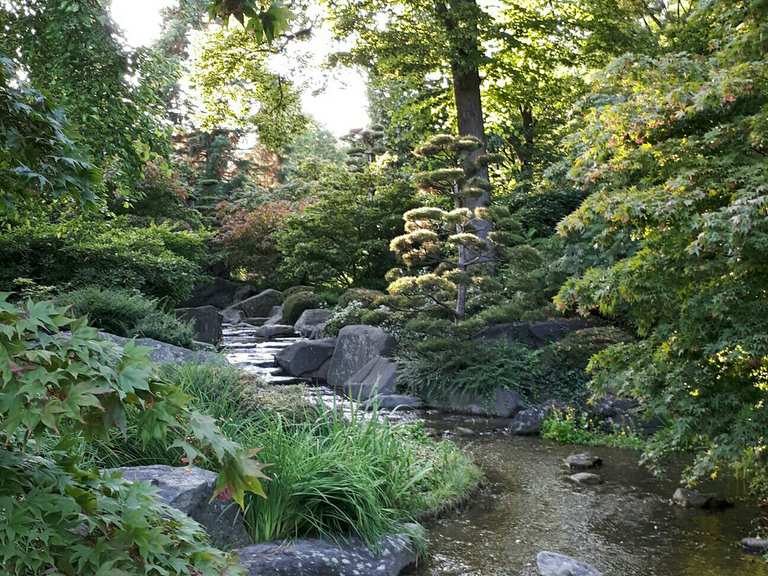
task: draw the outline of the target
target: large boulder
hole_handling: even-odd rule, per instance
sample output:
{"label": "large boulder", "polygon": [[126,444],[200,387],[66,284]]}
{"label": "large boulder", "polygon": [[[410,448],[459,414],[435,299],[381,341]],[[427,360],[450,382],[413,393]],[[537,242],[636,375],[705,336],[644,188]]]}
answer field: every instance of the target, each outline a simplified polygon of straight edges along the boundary
{"label": "large boulder", "polygon": [[168,504],[190,516],[205,528],[215,546],[228,549],[246,546],[251,543],[244,526],[243,519],[238,506],[232,502],[225,502],[212,497],[218,474],[195,467],[175,467],[164,465],[146,466],[117,468],[106,472],[120,472],[123,477],[130,482],[144,482],[156,488],[158,497]]}
{"label": "large boulder", "polygon": [[536,558],[537,566],[540,576],[602,576],[601,572],[589,565],[564,555],[552,552],[543,551],[538,554]]}
{"label": "large boulder", "polygon": [[175,310],[176,317],[183,321],[192,322],[194,328],[196,340],[210,344],[216,345],[221,341],[222,335],[222,318],[221,314],[217,308],[209,305],[200,307],[190,308],[180,308]]}
{"label": "large boulder", "polygon": [[384,538],[375,545],[377,552],[373,552],[367,545],[356,538],[350,538],[341,545],[318,539],[299,540],[289,543],[282,542],[251,545],[238,551],[240,563],[249,576],[348,576],[355,575],[397,576],[418,559],[413,541],[408,535],[403,534]]}
{"label": "large boulder", "polygon": [[372,399],[379,395],[391,395],[395,393],[396,381],[396,372],[397,366],[395,362],[382,356],[376,356],[372,358],[343,384],[342,389],[349,397],[360,401],[364,401]]}
{"label": "large boulder", "polygon": [[332,315],[331,311],[327,309],[308,309],[303,312],[297,321],[294,326],[295,331],[305,338],[310,338],[317,334],[325,325],[330,319]]}
{"label": "large boulder", "polygon": [[304,378],[316,378],[323,372],[323,368],[329,361],[334,352],[336,341],[334,337],[315,341],[303,340],[295,343],[281,350],[276,356],[276,362],[287,375]]}
{"label": "large boulder", "polygon": [[273,307],[280,305],[283,300],[283,296],[281,292],[271,289],[267,289],[236,304],[235,308],[242,310],[246,317],[266,317],[271,314]]}
{"label": "large boulder", "polygon": [[515,415],[507,430],[512,434],[516,435],[529,436],[538,435],[540,431],[543,422],[546,416],[546,409],[538,407],[533,407],[521,411]]}
{"label": "large boulder", "polygon": [[223,278],[215,278],[207,283],[197,286],[190,297],[184,304],[185,307],[198,307],[210,305],[220,309],[225,309],[246,299],[258,293],[257,289],[250,285],[231,281]]}
{"label": "large boulder", "polygon": [[451,392],[445,395],[426,399],[426,403],[430,407],[449,412],[464,414],[509,418],[515,415],[524,408],[524,403],[519,393],[515,391],[497,388],[491,396],[482,395],[474,392],[464,391]]}
{"label": "large boulder", "polygon": [[381,356],[385,357],[391,355],[394,351],[395,344],[394,339],[380,328],[366,325],[350,325],[344,327],[339,331],[336,348],[330,362],[328,374],[328,383],[335,387],[341,387],[373,359]]}
{"label": "large boulder", "polygon": [[556,319],[538,322],[520,322],[491,325],[482,330],[477,337],[482,339],[505,340],[511,343],[520,343],[535,348],[539,348],[560,340],[571,333],[591,326],[588,322],[582,319]]}
{"label": "large boulder", "polygon": [[283,324],[283,305],[276,305],[271,308],[269,314],[266,318],[263,323],[264,326]]}
{"label": "large boulder", "polygon": [[688,489],[680,487],[674,492],[672,500],[674,504],[686,508],[698,508],[710,510],[721,510],[733,506],[733,504],[727,500],[712,494],[705,494],[696,490]]}
{"label": "large boulder", "polygon": [[226,363],[226,359],[221,355],[214,352],[199,350],[196,351],[180,347],[148,338],[137,338],[131,339],[114,335],[104,332],[99,332],[100,336],[105,339],[111,341],[120,347],[124,347],[128,342],[132,342],[139,346],[145,347],[150,349],[150,359],[154,362],[162,364],[165,363],[211,363],[222,364]]}

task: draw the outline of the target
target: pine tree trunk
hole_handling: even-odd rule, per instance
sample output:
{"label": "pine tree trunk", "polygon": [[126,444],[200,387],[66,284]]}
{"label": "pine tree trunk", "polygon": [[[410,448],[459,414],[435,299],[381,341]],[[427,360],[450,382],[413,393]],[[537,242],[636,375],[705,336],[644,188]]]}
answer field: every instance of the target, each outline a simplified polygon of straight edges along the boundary
{"label": "pine tree trunk", "polygon": [[[454,312],[457,320],[463,319],[465,315],[467,292],[467,286],[463,282],[458,285],[456,306]],[[467,250],[463,245],[458,245],[458,258],[457,267],[461,272],[465,272],[467,268]],[[463,204],[462,200],[459,195],[458,183],[454,183],[455,208],[461,208]],[[465,231],[462,225],[456,224],[456,233],[459,234]]]}

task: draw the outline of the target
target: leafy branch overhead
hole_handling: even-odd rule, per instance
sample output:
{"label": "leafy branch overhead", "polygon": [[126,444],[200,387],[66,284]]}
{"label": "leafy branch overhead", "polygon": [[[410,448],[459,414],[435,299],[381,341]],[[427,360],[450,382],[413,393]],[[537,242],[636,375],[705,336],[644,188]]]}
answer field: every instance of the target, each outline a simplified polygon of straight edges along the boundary
{"label": "leafy branch overhead", "polygon": [[290,10],[279,0],[273,1],[268,7],[264,8],[264,2],[257,0],[214,0],[209,10],[210,16],[214,18],[221,18],[226,22],[231,18],[237,20],[246,30],[252,34],[259,43],[265,40],[270,43],[277,37],[288,30],[293,16]]}

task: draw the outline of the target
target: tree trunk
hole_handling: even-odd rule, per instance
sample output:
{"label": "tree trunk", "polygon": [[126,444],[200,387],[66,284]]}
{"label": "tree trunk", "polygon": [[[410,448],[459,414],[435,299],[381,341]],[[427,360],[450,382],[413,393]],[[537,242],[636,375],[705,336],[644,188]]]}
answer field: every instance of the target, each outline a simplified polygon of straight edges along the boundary
{"label": "tree trunk", "polygon": [[[478,20],[477,16],[480,11],[476,0],[448,0],[448,6],[444,1],[440,0],[435,4],[438,14],[441,18],[448,33],[451,51],[450,55],[453,89],[458,121],[459,134],[473,136],[485,143],[485,135],[479,67],[482,55],[479,39]],[[490,221],[476,219],[471,223],[477,235],[486,241],[493,226]],[[490,193],[486,192],[479,196],[466,199],[465,206],[471,209],[488,206],[490,202]],[[492,263],[494,259],[493,251],[489,249],[481,256],[485,262]],[[488,180],[488,169],[484,166],[478,174]],[[484,147],[475,153],[474,158],[486,152]],[[457,22],[462,22],[461,28]]]}

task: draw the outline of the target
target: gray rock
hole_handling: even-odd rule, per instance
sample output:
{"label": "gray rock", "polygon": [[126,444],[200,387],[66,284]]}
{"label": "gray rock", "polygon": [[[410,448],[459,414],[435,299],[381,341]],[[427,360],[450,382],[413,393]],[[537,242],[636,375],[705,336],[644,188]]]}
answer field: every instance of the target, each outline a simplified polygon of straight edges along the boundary
{"label": "gray rock", "polygon": [[731,507],[732,503],[724,499],[711,494],[704,494],[698,491],[679,487],[674,493],[672,499],[673,503],[684,508],[698,508],[712,510],[720,510],[726,508]]}
{"label": "gray rock", "polygon": [[491,397],[468,392],[453,392],[443,397],[429,398],[425,400],[429,407],[455,413],[506,418],[512,417],[524,408],[523,400],[517,392],[498,388]]}
{"label": "gray rock", "polygon": [[567,457],[564,462],[569,469],[576,471],[581,471],[596,468],[601,466],[603,462],[602,459],[587,452],[584,453],[574,454]]}
{"label": "gray rock", "polygon": [[334,338],[310,341],[304,340],[294,343],[280,351],[276,356],[276,362],[287,375],[305,378],[317,377],[318,373],[329,360],[333,354],[336,342]]}
{"label": "gray rock", "polygon": [[512,434],[519,435],[538,435],[542,424],[546,416],[546,410],[536,407],[523,410],[516,414],[510,424],[507,430]]}
{"label": "gray rock", "polygon": [[417,556],[413,542],[410,536],[403,534],[382,539],[376,548],[379,553],[374,553],[359,539],[353,538],[342,544],[336,544],[317,539],[298,540],[290,543],[272,543],[252,545],[241,549],[238,553],[241,565],[249,576],[347,576],[354,575],[398,576],[403,570],[416,562]]}
{"label": "gray rock", "polygon": [[297,321],[294,326],[295,330],[303,337],[310,338],[317,333],[319,328],[324,327],[326,323],[330,320],[332,313],[329,309],[308,309],[303,312]]}
{"label": "gray rock", "polygon": [[253,286],[246,284],[230,281],[223,278],[216,278],[209,282],[198,286],[194,289],[190,299],[184,303],[184,307],[198,307],[210,305],[220,309],[225,309],[246,299],[254,295],[258,292]]}
{"label": "gray rock", "polygon": [[233,307],[228,307],[220,312],[223,322],[233,324],[237,324],[242,322],[245,317],[243,311],[237,308]]}
{"label": "gray rock", "polygon": [[283,305],[277,305],[273,306],[269,313],[269,316],[264,320],[263,325],[267,326],[270,325],[278,325],[283,323]]}
{"label": "gray rock", "polygon": [[381,395],[365,402],[364,408],[370,410],[377,408],[383,410],[417,410],[423,407],[422,401],[418,398],[413,396],[393,394]]}
{"label": "gray rock", "polygon": [[504,339],[510,342],[521,343],[531,347],[538,348],[559,340],[575,331],[591,327],[590,323],[581,319],[555,319],[538,322],[520,322],[499,324],[486,327],[478,334],[478,338],[495,340]]}
{"label": "gray rock", "polygon": [[121,348],[125,346],[128,342],[133,342],[139,346],[145,347],[150,349],[150,358],[153,362],[160,363],[208,363],[225,364],[226,360],[223,356],[217,353],[206,351],[196,351],[151,339],[147,338],[139,338],[131,339],[118,336],[104,332],[99,332],[100,336],[105,339],[111,341]]}
{"label": "gray rock", "polygon": [[394,339],[378,327],[362,325],[352,325],[344,327],[339,331],[336,348],[330,362],[328,373],[328,383],[332,386],[341,388],[351,378],[373,359],[382,356],[389,356],[394,350]]}
{"label": "gray rock", "polygon": [[117,468],[106,472],[116,471],[121,473],[124,478],[130,482],[145,482],[156,488],[158,497],[168,504],[190,516],[204,527],[216,546],[228,549],[244,546],[250,543],[239,508],[235,502],[226,502],[216,499],[211,500],[217,476],[215,473],[195,467],[175,467],[163,465]]}
{"label": "gray rock", "polygon": [[[367,363],[348,379],[341,388],[350,398],[360,401],[370,400],[379,395],[390,395],[395,393],[396,377],[397,366],[395,362],[387,358],[376,356]],[[329,369],[329,378],[333,363],[333,357]]]}
{"label": "gray rock", "polygon": [[615,418],[625,415],[639,406],[639,404],[636,400],[619,398],[610,395],[600,399],[593,407],[593,412],[598,416],[605,418]]}
{"label": "gray rock", "polygon": [[279,337],[294,336],[295,334],[293,326],[287,325],[276,324],[274,325],[264,325],[254,329],[254,335],[261,338],[274,338]]}
{"label": "gray rock", "polygon": [[246,317],[265,317],[270,315],[273,307],[280,305],[283,299],[282,293],[276,290],[271,289],[267,289],[254,296],[252,296],[235,305],[235,308],[242,310]]}
{"label": "gray rock", "polygon": [[538,554],[536,558],[537,566],[540,576],[602,576],[601,572],[589,565],[564,555],[552,552],[543,551]]}
{"label": "gray rock", "polygon": [[253,326],[260,327],[264,325],[269,318],[267,317],[247,317],[249,318],[244,318],[244,322]]}
{"label": "gray rock", "polygon": [[194,329],[196,340],[214,345],[216,345],[221,341],[222,335],[222,318],[218,309],[210,305],[201,307],[189,308],[180,308],[175,310],[176,317],[187,322],[192,322]]}
{"label": "gray rock", "polygon": [[768,539],[752,537],[750,538],[745,538],[741,540],[741,545],[744,551],[748,553],[761,555],[768,554]]}
{"label": "gray rock", "polygon": [[602,484],[603,482],[602,478],[596,474],[585,472],[581,472],[572,475],[568,477],[570,481],[576,484],[581,485],[595,485]]}

